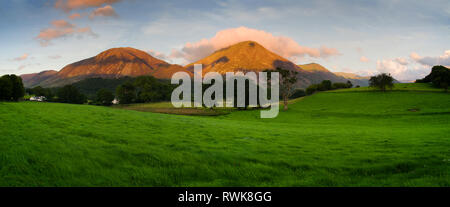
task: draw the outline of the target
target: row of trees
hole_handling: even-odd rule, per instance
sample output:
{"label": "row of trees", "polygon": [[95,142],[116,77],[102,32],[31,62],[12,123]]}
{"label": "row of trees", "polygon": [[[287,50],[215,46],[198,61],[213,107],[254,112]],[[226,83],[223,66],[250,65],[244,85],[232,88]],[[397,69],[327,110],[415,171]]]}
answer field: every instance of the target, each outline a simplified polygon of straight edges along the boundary
{"label": "row of trees", "polygon": [[25,95],[25,90],[23,85],[22,80],[19,76],[13,75],[5,75],[1,77],[0,78],[0,100],[7,101],[17,101]]}
{"label": "row of trees", "polygon": [[318,91],[325,91],[337,89],[348,88],[352,88],[353,86],[353,84],[349,81],[346,82],[348,83],[333,83],[329,80],[324,80],[319,84],[313,84],[309,86],[306,90],[306,94],[309,95],[310,95]]}
{"label": "row of trees", "polygon": [[116,90],[116,95],[119,100],[121,104],[140,103],[148,102],[165,101],[170,100],[171,94],[174,87],[170,82],[157,79],[151,76],[141,76],[132,81],[128,81],[123,84],[119,85]]}

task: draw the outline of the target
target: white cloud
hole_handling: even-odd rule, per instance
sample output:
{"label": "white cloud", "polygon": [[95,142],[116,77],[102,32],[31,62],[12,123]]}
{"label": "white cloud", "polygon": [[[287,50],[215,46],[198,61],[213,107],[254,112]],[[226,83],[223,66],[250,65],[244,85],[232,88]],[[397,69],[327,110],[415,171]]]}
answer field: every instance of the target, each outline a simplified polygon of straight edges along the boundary
{"label": "white cloud", "polygon": [[417,65],[415,66],[409,65],[409,64],[406,59],[407,58],[395,58],[393,59],[386,59],[377,61],[377,65],[376,70],[377,68],[378,73],[387,73],[392,75],[392,76],[398,80],[406,81],[407,80],[409,81],[419,79],[417,78],[422,78],[430,72],[430,68]]}
{"label": "white cloud", "polygon": [[433,57],[427,56],[428,57],[423,57],[414,52],[412,53],[411,53],[410,57],[418,63],[423,65],[426,66],[443,65],[449,67],[450,67],[450,50],[446,50],[443,55],[441,55],[437,57]]}
{"label": "white cloud", "polygon": [[401,64],[394,60],[378,60],[377,63],[377,70],[381,73],[386,73],[390,74],[394,76],[397,76],[401,74],[407,70],[407,68],[406,66]]}

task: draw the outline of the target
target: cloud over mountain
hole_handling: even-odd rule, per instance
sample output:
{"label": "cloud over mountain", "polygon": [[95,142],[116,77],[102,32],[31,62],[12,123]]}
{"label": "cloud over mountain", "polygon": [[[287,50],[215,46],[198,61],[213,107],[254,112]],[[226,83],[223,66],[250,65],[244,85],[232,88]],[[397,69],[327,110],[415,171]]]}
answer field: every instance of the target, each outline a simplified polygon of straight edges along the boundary
{"label": "cloud over mountain", "polygon": [[312,48],[300,45],[291,38],[283,36],[275,36],[268,32],[262,30],[258,30],[244,27],[227,29],[217,32],[215,36],[210,39],[203,39],[194,43],[187,42],[182,49],[173,51],[171,55],[172,58],[183,58],[190,62],[196,61],[210,54],[219,49],[224,48],[242,41],[256,41],[268,49],[286,58],[293,59],[300,57],[308,56],[316,58],[326,58],[332,56],[338,55],[341,53],[336,49],[323,46],[319,48]]}
{"label": "cloud over mountain", "polygon": [[97,7],[101,6],[105,4],[111,4],[119,2],[121,0],[57,0],[54,5],[55,8],[61,9],[65,11],[66,12],[70,12],[71,10],[78,9],[83,9],[93,7]]}

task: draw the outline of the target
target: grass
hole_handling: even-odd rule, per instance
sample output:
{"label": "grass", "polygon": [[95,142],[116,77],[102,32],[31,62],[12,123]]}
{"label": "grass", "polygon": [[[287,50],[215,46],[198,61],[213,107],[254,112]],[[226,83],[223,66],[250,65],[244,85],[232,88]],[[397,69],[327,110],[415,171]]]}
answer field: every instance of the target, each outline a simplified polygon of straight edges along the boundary
{"label": "grass", "polygon": [[259,119],[259,110],[235,111],[223,116],[189,116],[152,113],[130,110],[121,110],[97,106],[26,102],[14,103],[8,102],[0,103],[0,186],[450,186],[450,94],[415,90],[409,91],[342,93],[331,92],[319,93],[296,101],[290,105],[288,112],[281,111],[276,119]]}
{"label": "grass", "polygon": [[[391,89],[394,91],[419,91],[438,92],[444,92],[444,89],[434,87],[429,83],[398,83],[393,85],[395,86]],[[377,89],[369,87],[359,87],[361,88],[342,89],[330,91],[327,92],[361,92],[368,91],[366,92],[372,91],[376,91]]]}

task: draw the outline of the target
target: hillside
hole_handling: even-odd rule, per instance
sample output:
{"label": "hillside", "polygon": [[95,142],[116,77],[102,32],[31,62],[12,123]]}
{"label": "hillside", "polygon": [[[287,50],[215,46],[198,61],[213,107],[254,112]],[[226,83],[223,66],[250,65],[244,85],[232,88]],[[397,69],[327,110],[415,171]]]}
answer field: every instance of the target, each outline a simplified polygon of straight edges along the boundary
{"label": "hillside", "polygon": [[96,106],[29,102],[14,103],[8,102],[0,103],[0,177],[0,186],[446,186],[450,186],[450,167],[446,161],[450,155],[450,143],[448,121],[450,117],[450,94],[440,92],[399,92],[361,92],[319,93],[302,99],[289,107],[289,111],[283,112],[275,119],[259,119],[259,110],[237,110],[228,115],[216,117],[203,117],[161,114],[116,109]]}
{"label": "hillside", "polygon": [[52,77],[58,73],[58,72],[53,70],[49,70],[47,71],[41,71],[43,72],[29,74],[21,75],[22,80],[25,87],[31,87],[35,86],[40,84],[39,83],[43,82],[48,79]]}
{"label": "hillside", "polygon": [[145,75],[150,75],[162,79],[169,79],[173,73],[180,71],[186,71],[181,65],[173,65],[153,57],[146,52],[132,48],[127,47],[125,48],[115,48],[104,51],[96,56],[73,63],[66,66],[56,73],[52,74],[44,79],[39,79],[42,81],[29,82],[31,81],[24,81],[27,88],[39,85],[46,87],[51,87],[60,86],[89,78],[97,77],[108,78],[117,78],[127,76],[133,77]]}

